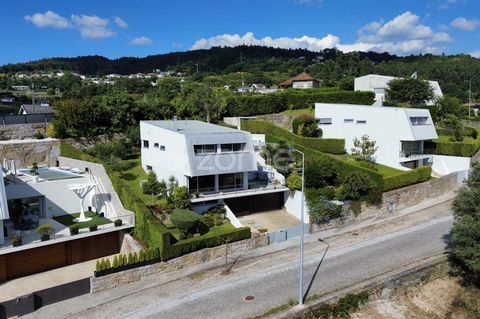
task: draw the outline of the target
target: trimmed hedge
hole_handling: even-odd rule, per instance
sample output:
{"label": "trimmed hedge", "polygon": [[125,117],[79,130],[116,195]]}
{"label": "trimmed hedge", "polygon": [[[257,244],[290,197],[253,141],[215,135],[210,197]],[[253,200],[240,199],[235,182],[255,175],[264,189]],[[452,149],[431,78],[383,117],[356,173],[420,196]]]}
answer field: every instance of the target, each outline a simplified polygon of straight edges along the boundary
{"label": "trimmed hedge", "polygon": [[368,91],[336,91],[326,92],[318,89],[310,90],[299,90],[294,89],[290,90],[285,90],[269,94],[238,94],[227,99],[227,112],[229,116],[251,116],[255,115],[279,113],[288,109],[296,109],[313,108],[315,103],[334,103],[357,104],[364,104],[369,105],[374,103],[375,93]]}
{"label": "trimmed hedge", "polygon": [[429,142],[425,142],[425,150],[434,154],[441,155],[457,156],[466,157],[470,157],[474,155],[480,148],[480,139],[478,139],[473,142],[464,142],[466,141],[458,142],[449,141],[447,142],[433,141]]}
{"label": "trimmed hedge", "polygon": [[384,182],[383,191],[387,191],[426,181],[431,178],[432,167],[429,165],[425,165],[425,166],[394,175],[384,178]]}
{"label": "trimmed hedge", "polygon": [[[305,153],[305,157],[306,165],[311,161],[327,161],[331,162],[334,166],[337,173],[342,182],[345,178],[351,171],[356,170],[360,171],[367,175],[371,179],[378,189],[383,189],[383,175],[373,170],[352,162],[347,162],[335,157],[310,148],[298,144],[293,145],[299,150]],[[267,135],[266,138],[268,143],[277,143],[281,141],[285,141],[284,139],[276,137],[272,135]]]}
{"label": "trimmed hedge", "polygon": [[249,120],[245,120],[241,122],[241,129],[254,133],[272,135],[278,138],[280,138],[294,144],[301,145],[311,149],[331,154],[345,154],[345,139],[336,139],[314,138],[299,136],[288,131],[269,122]]}
{"label": "trimmed hedge", "polygon": [[228,238],[229,243],[251,238],[251,229],[247,226],[242,228],[238,228],[224,233],[220,236],[217,234],[210,234],[208,233],[204,235],[196,237],[192,237],[178,242],[174,244],[170,244],[171,237],[170,233],[164,233],[163,237],[164,245],[160,252],[162,260],[166,260],[178,257],[188,253],[211,247],[215,247],[220,245],[225,244],[225,238]]}

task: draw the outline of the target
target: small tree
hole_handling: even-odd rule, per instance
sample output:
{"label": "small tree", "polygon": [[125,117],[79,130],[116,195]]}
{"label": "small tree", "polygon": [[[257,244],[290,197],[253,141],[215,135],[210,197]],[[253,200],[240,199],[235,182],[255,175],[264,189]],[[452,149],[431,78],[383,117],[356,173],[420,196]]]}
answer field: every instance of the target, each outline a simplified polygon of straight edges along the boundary
{"label": "small tree", "polygon": [[160,184],[157,179],[155,172],[151,171],[147,174],[147,181],[145,181],[142,185],[144,195],[145,194],[151,194],[152,196],[158,194],[160,190]]}
{"label": "small tree", "polygon": [[291,175],[286,179],[286,184],[288,188],[292,191],[299,190],[301,190],[302,183],[302,179],[301,176],[298,175],[296,171],[293,171]]}
{"label": "small tree", "polygon": [[456,141],[463,141],[463,125],[457,116],[456,116],[452,114],[448,114],[443,122],[444,126],[449,129],[453,131],[453,139]]}
{"label": "small tree", "polygon": [[113,268],[117,268],[118,266],[118,259],[116,255],[115,254],[113,261],[113,265],[112,263]]}
{"label": "small tree", "polygon": [[375,163],[375,159],[374,155],[378,148],[375,141],[370,140],[368,135],[362,135],[361,139],[355,138],[353,141],[353,148],[351,149],[351,153],[357,161],[362,161],[368,163],[369,166],[373,167]]}
{"label": "small tree", "polygon": [[171,197],[172,197],[172,202],[175,208],[180,209],[189,209],[191,206],[191,202],[188,187],[184,186],[180,186],[182,187],[176,187]]}

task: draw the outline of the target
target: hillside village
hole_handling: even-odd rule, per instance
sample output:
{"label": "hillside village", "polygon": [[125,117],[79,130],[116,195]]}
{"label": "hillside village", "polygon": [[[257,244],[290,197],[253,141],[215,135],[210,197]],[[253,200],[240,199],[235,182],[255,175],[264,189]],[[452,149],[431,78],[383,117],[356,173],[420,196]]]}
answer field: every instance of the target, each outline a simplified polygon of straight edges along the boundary
{"label": "hillside village", "polygon": [[[442,79],[418,72],[398,74],[350,74],[337,80],[321,76],[324,71],[308,73],[333,61],[326,54],[309,61],[315,63],[301,70],[244,74],[240,71],[224,74],[203,71],[202,60],[193,69],[171,70],[155,68],[130,74],[83,74],[67,69],[34,69],[34,65],[4,65],[0,79],[0,168],[4,183],[0,184],[0,279],[3,283],[1,305],[6,317],[18,315],[17,303],[21,303],[25,313],[43,309],[33,304],[34,297],[42,299],[45,306],[84,295],[87,304],[95,305],[111,291],[121,291],[163,275],[182,280],[195,278],[215,285],[248,271],[254,257],[271,267],[280,261],[297,264],[297,244],[301,242],[301,252],[323,254],[318,270],[329,248],[338,249],[345,243],[360,245],[381,236],[393,236],[404,231],[417,239],[434,237],[429,244],[442,246],[392,259],[379,253],[376,265],[365,263],[372,271],[372,278],[351,275],[352,281],[364,282],[384,273],[396,263],[410,265],[424,257],[435,266],[446,258],[437,253],[446,244],[430,233],[416,233],[407,229],[417,224],[420,230],[450,222],[449,207],[466,180],[475,182],[480,148],[478,104],[478,83],[472,88],[461,83],[467,93],[455,96],[456,90]],[[55,288],[68,285],[69,294],[53,297]],[[275,299],[275,305],[290,304],[291,295]],[[255,305],[253,316],[269,310]],[[211,270],[220,268],[225,276],[219,279]],[[319,296],[308,295],[304,301],[315,303]],[[346,273],[348,263],[338,265],[337,270]],[[306,259],[311,271],[317,265]],[[347,289],[347,278],[340,288]],[[380,247],[385,253],[393,248]]]}

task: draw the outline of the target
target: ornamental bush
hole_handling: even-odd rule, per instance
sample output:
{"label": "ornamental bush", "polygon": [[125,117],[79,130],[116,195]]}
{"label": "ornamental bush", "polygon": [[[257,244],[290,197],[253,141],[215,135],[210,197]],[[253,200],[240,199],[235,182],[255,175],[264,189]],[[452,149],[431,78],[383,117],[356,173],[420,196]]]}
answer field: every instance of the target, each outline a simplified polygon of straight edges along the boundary
{"label": "ornamental bush", "polygon": [[322,137],[322,130],[318,126],[318,121],[312,116],[305,114],[295,118],[292,122],[292,130],[295,134],[306,137]]}
{"label": "ornamental bush", "polygon": [[333,203],[326,198],[321,195],[321,190],[317,189],[307,189],[306,194],[307,205],[309,209],[310,219],[315,223],[319,224],[326,223],[333,219],[340,217],[342,210],[342,206]]}
{"label": "ornamental bush", "polygon": [[296,171],[293,171],[291,175],[287,177],[286,182],[287,187],[292,191],[299,190],[301,190],[302,184],[302,179],[300,175],[298,175]]}
{"label": "ornamental bush", "polygon": [[174,225],[185,233],[196,232],[199,220],[200,220],[200,216],[194,212],[190,210],[184,209],[177,209],[170,215],[170,219]]}
{"label": "ornamental bush", "polygon": [[364,174],[360,172],[353,171],[348,175],[346,177],[343,181],[343,194],[345,199],[352,200],[358,200],[367,195],[374,189],[374,186],[368,177]]}

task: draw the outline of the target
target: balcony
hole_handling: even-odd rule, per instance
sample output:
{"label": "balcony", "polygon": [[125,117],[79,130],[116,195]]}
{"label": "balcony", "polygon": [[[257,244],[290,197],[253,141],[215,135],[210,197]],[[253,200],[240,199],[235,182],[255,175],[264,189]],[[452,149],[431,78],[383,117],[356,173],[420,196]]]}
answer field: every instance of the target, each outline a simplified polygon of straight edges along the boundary
{"label": "balcony", "polygon": [[412,161],[414,160],[427,159],[431,157],[433,155],[429,154],[424,154],[423,152],[419,151],[414,151],[410,152],[406,151],[400,151],[399,154],[400,162]]}

